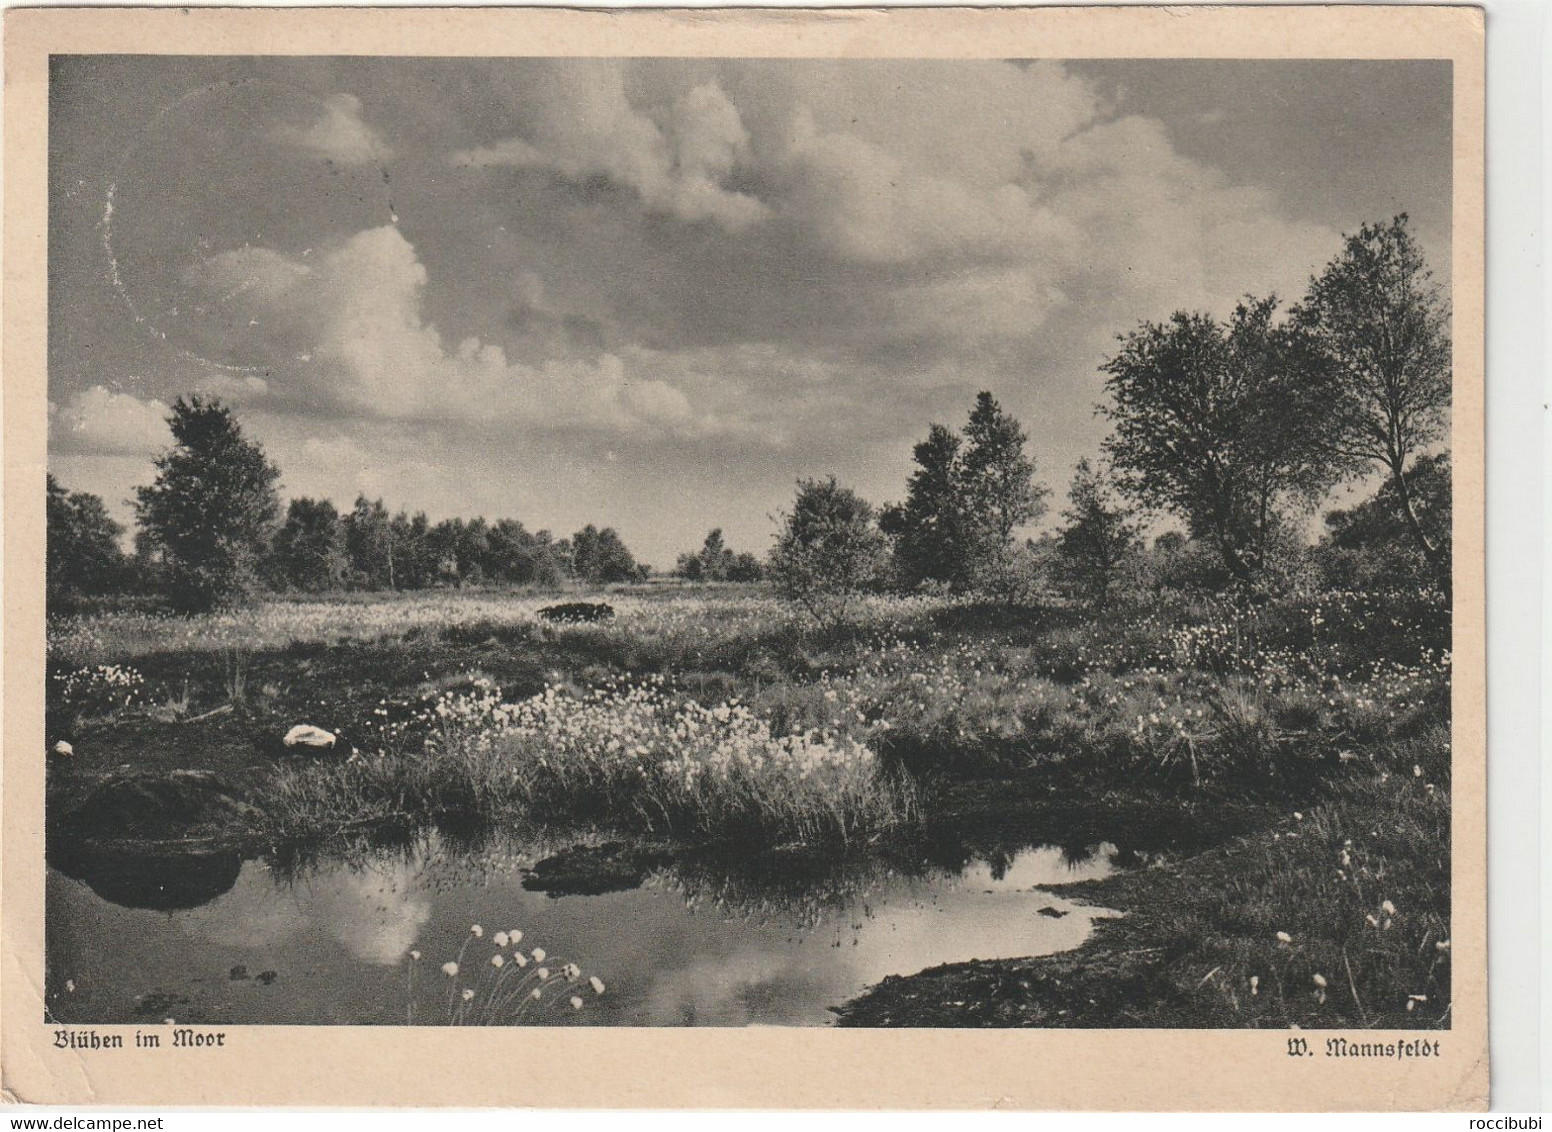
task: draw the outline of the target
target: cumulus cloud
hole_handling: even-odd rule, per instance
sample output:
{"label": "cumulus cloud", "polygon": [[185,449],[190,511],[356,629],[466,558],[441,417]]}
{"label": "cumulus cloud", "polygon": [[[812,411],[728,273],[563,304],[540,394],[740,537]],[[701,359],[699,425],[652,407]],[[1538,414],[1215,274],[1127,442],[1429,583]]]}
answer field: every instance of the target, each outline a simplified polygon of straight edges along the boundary
{"label": "cumulus cloud", "polygon": [[361,870],[339,867],[311,878],[299,901],[309,913],[305,922],[323,926],[345,950],[362,962],[386,967],[401,963],[432,914],[432,898],[425,885],[420,862],[383,860]]}
{"label": "cumulus cloud", "polygon": [[73,395],[64,404],[48,403],[50,449],[65,453],[128,456],[149,456],[168,446],[171,436],[166,420],[170,410],[166,404],[156,400],[142,400],[132,395],[97,385]]}
{"label": "cumulus cloud", "polygon": [[[654,346],[713,336],[781,341],[795,351],[840,347],[859,359],[909,349],[925,364],[965,346],[1040,349],[1034,337],[1055,316],[1105,324],[1103,340],[1138,318],[1167,316],[1171,304],[1222,308],[1248,289],[1293,289],[1335,244],[1331,228],[1291,219],[1272,191],[1232,184],[1220,171],[1180,154],[1162,121],[1118,113],[1112,99],[1059,63],[956,63],[921,61],[723,61],[698,67],[656,60],[537,68],[517,82],[514,100],[528,117],[520,136],[458,155],[458,161],[550,169],[577,183],[600,179],[630,187],[657,210],[697,216],[693,184],[714,203],[733,191],[759,206],[760,224],[724,223],[745,238],[735,242],[652,236],[661,258],[622,304]],[[588,216],[608,220],[629,240],[637,231],[601,198],[587,194]]]}
{"label": "cumulus cloud", "polygon": [[774,165],[784,187],[783,215],[814,238],[816,245],[862,261],[903,262],[934,256],[1007,258],[1076,234],[1055,214],[1040,205],[1027,188],[1011,181],[982,186],[909,168],[900,157],[849,132],[823,130],[806,107],[794,115]]}
{"label": "cumulus cloud", "polygon": [[199,391],[215,396],[225,401],[237,403],[261,399],[267,394],[269,385],[264,378],[253,375],[218,373],[199,381]]}
{"label": "cumulus cloud", "polygon": [[[1138,115],[1118,116],[1107,97],[1057,64],[988,64],[951,71],[918,62],[897,70],[861,67],[825,77],[823,101],[793,83],[732,84],[740,97],[766,106],[738,105],[746,121],[757,123],[751,143],[751,167],[773,211],[810,254],[878,268],[880,283],[899,292],[888,305],[902,318],[919,316],[946,329],[956,321],[972,339],[1023,321],[1030,331],[1064,295],[1131,290],[1140,279],[1163,291],[1187,283],[1181,302],[1218,301],[1291,271],[1296,279],[1333,246],[1337,233],[1324,226],[1290,220],[1270,190],[1231,184],[1222,172],[1180,154],[1163,122]],[[886,272],[908,266],[916,277],[898,284]],[[935,311],[921,301],[936,294],[949,308]]]}
{"label": "cumulus cloud", "polygon": [[767,216],[768,209],[757,197],[727,188],[725,182],[740,161],[747,157],[749,138],[737,110],[715,83],[700,84],[685,92],[665,114],[662,124],[632,104],[624,89],[622,65],[596,61],[564,61],[551,63],[547,81],[536,86],[529,133],[456,153],[452,161],[460,166],[544,168],[574,183],[598,176],[637,193],[645,206],[689,222],[710,221],[731,232],[740,232]]}
{"label": "cumulus cloud", "polygon": [[[737,436],[781,446],[844,428],[880,436],[941,391],[975,381],[996,386],[1027,412],[1041,390],[1090,408],[1096,369],[1117,332],[1185,305],[1222,311],[1246,290],[1294,289],[1336,242],[1328,228],[1287,219],[1270,190],[1231,183],[1222,172],[1180,154],[1163,122],[1117,111],[1093,85],[1058,64],[875,62],[534,60],[502,71],[505,94],[488,100],[509,135],[458,151],[456,164],[542,170],[553,179],[535,188],[548,238],[511,210],[489,178],[457,177],[458,205],[407,224],[420,249],[396,226],[229,249],[197,260],[181,276],[199,320],[186,329],[200,352],[237,363],[203,388],[284,412],[338,419],[499,423],[512,431],[591,431],[677,438]],[[355,96],[336,96],[320,119],[290,134],[293,143],[343,156],[383,152]],[[683,226],[643,221],[642,210],[679,219]]]}
{"label": "cumulus cloud", "polygon": [[1037,268],[992,266],[967,270],[948,278],[899,287],[890,298],[891,314],[899,324],[911,327],[916,333],[965,343],[993,340],[1014,341],[1035,335],[1050,314],[1069,300],[1057,281]]}
{"label": "cumulus cloud", "polygon": [[1037,164],[1033,173],[1050,186],[1047,199],[1085,235],[1080,258],[1060,265],[1064,274],[1086,293],[1108,287],[1112,301],[1131,299],[1138,317],[1161,318],[1178,306],[1219,311],[1247,291],[1296,294],[1314,268],[1338,246],[1338,234],[1327,226],[1285,217],[1268,189],[1232,184],[1223,172],[1177,154],[1162,122],[1135,115],[1097,123],[1067,139]]}
{"label": "cumulus cloud", "polygon": [[339,93],[325,100],[321,115],[307,126],[284,125],[276,128],[271,135],[278,142],[300,148],[313,155],[331,160],[342,165],[361,165],[390,160],[394,152],[380,134],[365,123],[361,117],[362,101],[351,93]]}
{"label": "cumulus cloud", "polygon": [[[548,358],[531,365],[510,359],[501,345],[470,335],[451,347],[423,312],[428,275],[415,250],[395,226],[361,231],[305,266],[271,249],[240,249],[214,257],[188,271],[185,278],[262,327],[286,376],[269,382],[269,393],[283,402],[323,404],[364,416],[412,420],[506,421],[518,425],[595,430],[656,430],[695,434],[715,424],[694,409],[685,394],[667,381],[633,377],[617,354],[604,353],[590,359]],[[251,266],[253,285],[242,284]]]}

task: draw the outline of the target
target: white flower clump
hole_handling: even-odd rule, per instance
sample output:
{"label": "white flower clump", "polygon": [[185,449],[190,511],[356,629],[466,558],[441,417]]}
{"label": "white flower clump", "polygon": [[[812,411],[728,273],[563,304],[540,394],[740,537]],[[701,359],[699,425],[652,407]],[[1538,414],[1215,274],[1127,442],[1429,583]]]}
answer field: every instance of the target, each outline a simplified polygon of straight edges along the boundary
{"label": "white flower clump", "polygon": [[669,695],[660,679],[629,685],[606,685],[575,696],[555,684],[527,700],[508,704],[488,682],[477,682],[472,691],[441,696],[434,711],[444,723],[444,742],[452,738],[468,747],[524,752],[537,767],[560,771],[583,765],[616,779],[650,775],[676,783],[687,791],[749,779],[825,779],[873,771],[877,759],[866,743],[835,731],[817,729],[781,736],[747,705],[734,700],[708,707],[692,700],[679,702]]}
{"label": "white flower clump", "polygon": [[[518,1023],[565,1003],[578,1012],[585,1006],[584,991],[590,987],[594,998],[604,995],[606,987],[601,977],[587,974],[579,963],[554,959],[543,947],[532,947],[528,956],[516,948],[524,933],[517,929],[497,931],[488,936],[481,924],[473,923],[454,958],[439,967],[445,978],[446,1021],[453,1025],[496,1025]],[[422,952],[412,949],[406,953],[410,961],[406,978],[410,1000],[406,1015],[413,1020],[417,1003],[415,971]],[[483,950],[490,951],[482,963],[478,955]]]}
{"label": "white flower clump", "polygon": [[134,707],[144,694],[145,680],[143,674],[132,666],[121,664],[101,664],[55,674],[52,679],[56,692],[66,704],[104,714],[114,711]]}
{"label": "white flower clump", "polygon": [[870,741],[883,727],[868,722],[846,696],[837,697],[834,711],[811,727],[792,722],[785,733],[738,698],[708,706],[679,693],[661,676],[614,680],[582,692],[554,682],[529,699],[508,703],[488,678],[472,678],[461,691],[442,693],[432,706],[427,751],[480,760],[486,773],[518,795],[552,804],[575,791],[603,795],[652,821],[699,824],[707,828],[750,821],[816,836],[851,834],[901,820],[910,802],[882,776]]}

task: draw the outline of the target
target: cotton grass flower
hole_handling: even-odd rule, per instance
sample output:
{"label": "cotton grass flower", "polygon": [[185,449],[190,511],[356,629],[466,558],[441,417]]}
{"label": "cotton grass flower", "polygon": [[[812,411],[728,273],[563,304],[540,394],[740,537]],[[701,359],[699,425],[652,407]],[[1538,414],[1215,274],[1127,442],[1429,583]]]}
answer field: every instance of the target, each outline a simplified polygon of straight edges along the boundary
{"label": "cotton grass flower", "polygon": [[459,965],[455,962],[450,961],[443,964],[441,969],[444,974],[449,977],[456,977],[459,971]]}
{"label": "cotton grass flower", "polygon": [[498,931],[493,937],[493,942],[499,949],[508,946],[509,938],[506,932],[502,931]]}
{"label": "cotton grass flower", "polygon": [[1259,991],[1259,984],[1260,980],[1258,975],[1252,975],[1249,981],[1250,991],[1252,996],[1258,995]]}
{"label": "cotton grass flower", "polygon": [[522,941],[523,937],[523,932],[514,928],[507,933],[509,942],[514,947]]}
{"label": "cotton grass flower", "polygon": [[583,999],[579,996],[574,995],[570,997],[569,1001],[574,1010],[581,1010],[583,1006]]}
{"label": "cotton grass flower", "polygon": [[[501,703],[498,690],[439,700],[440,718],[459,724],[458,742],[475,750],[517,754],[542,750],[539,768],[577,769],[587,779],[598,777],[635,795],[646,790],[668,813],[685,806],[715,822],[749,802],[768,806],[774,798],[790,799],[792,811],[785,819],[800,826],[809,821],[839,824],[844,833],[858,833],[858,825],[893,824],[903,801],[879,785],[876,754],[865,744],[868,736],[817,729],[782,735],[752,709],[734,698],[713,707],[678,699],[659,678],[639,682],[615,681],[581,694],[551,682],[540,695],[515,703]],[[851,718],[859,693],[849,688],[838,699],[847,710],[833,716],[831,722]],[[868,733],[877,707],[870,705],[859,726]]]}
{"label": "cotton grass flower", "polygon": [[461,992],[461,996],[464,1002],[472,1001],[476,993],[471,989],[466,988]]}
{"label": "cotton grass flower", "polygon": [[1381,903],[1381,909],[1387,916],[1394,916],[1396,913],[1396,906],[1388,899]]}
{"label": "cotton grass flower", "polygon": [[483,938],[484,930],[480,924],[476,923],[471,925],[470,932],[476,938]]}
{"label": "cotton grass flower", "polygon": [[498,953],[491,957],[491,965],[498,969],[504,966],[505,962],[504,956]]}
{"label": "cotton grass flower", "polygon": [[534,948],[531,953],[534,961],[542,963],[545,959],[547,954],[543,948]]}
{"label": "cotton grass flower", "polygon": [[423,957],[420,951],[412,949],[408,954],[412,961],[418,961]]}
{"label": "cotton grass flower", "polygon": [[541,967],[537,969],[536,973],[539,979],[546,980],[550,978],[550,973],[549,968]]}
{"label": "cotton grass flower", "polygon": [[606,988],[604,983],[598,976],[590,976],[589,983],[596,995],[600,996],[604,994]]}
{"label": "cotton grass flower", "polygon": [[1312,981],[1316,987],[1323,989],[1327,986],[1327,980],[1321,973],[1315,973],[1312,977]]}
{"label": "cotton grass flower", "polygon": [[1292,944],[1292,938],[1290,934],[1285,931],[1276,931],[1276,939],[1283,944]]}

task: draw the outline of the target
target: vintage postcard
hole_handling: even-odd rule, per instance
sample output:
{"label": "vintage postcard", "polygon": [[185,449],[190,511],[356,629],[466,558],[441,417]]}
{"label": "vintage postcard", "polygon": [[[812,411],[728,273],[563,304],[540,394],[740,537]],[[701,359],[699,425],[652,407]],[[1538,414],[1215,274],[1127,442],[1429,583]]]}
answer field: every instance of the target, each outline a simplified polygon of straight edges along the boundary
{"label": "vintage postcard", "polygon": [[3,1088],[21,1101],[133,1104],[1212,1109],[1467,1109],[1486,1105],[1483,571],[1483,29],[1477,8],[1363,7],[847,10],[12,10],[5,19]]}

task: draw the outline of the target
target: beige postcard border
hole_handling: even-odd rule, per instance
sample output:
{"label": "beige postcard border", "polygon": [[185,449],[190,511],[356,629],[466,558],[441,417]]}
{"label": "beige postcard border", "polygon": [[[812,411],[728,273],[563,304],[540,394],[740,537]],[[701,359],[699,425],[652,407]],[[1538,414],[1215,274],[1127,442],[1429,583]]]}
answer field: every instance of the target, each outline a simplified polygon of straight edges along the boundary
{"label": "beige postcard border", "polygon": [[[1358,7],[727,10],[265,9],[13,9],[5,15],[4,252],[4,676],[3,845],[0,849],[0,1081],[11,1100],[83,1104],[688,1107],[1147,1109],[1480,1109],[1487,1105],[1484,566],[1484,47],[1482,11],[1465,7]],[[1454,65],[1454,637],[1453,1018],[1438,1061],[1289,1059],[1282,1031],[955,1031],[568,1029],[543,1031],[544,1063],[571,1069],[544,1075],[513,1067],[532,1064],[534,1031],[324,1027],[230,1027],[225,1051],[54,1051],[43,1019],[43,484],[46,456],[47,82],[49,53],[1012,58],[1450,58]]]}

